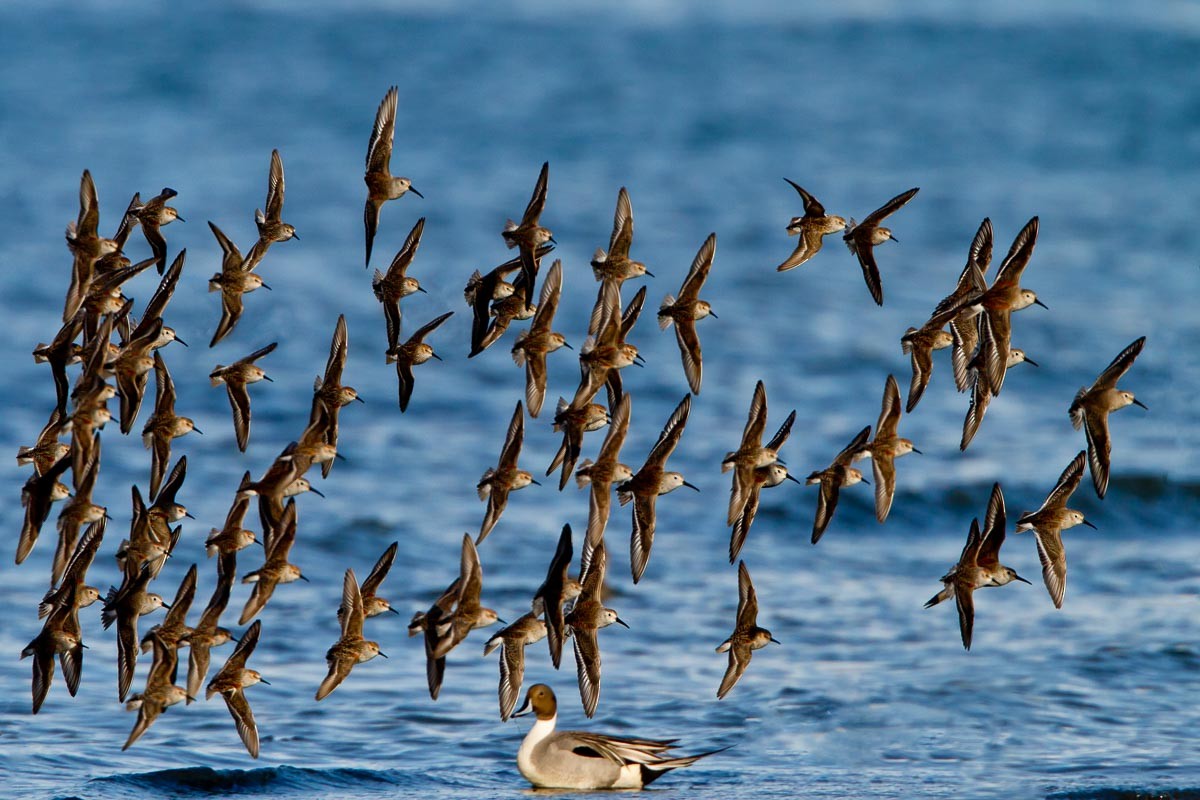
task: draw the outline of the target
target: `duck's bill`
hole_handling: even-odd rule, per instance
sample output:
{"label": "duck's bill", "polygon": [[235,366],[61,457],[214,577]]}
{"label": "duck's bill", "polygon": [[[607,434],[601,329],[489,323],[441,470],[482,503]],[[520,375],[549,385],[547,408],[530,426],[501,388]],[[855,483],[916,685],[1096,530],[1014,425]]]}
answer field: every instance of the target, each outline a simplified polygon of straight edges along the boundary
{"label": "duck's bill", "polygon": [[518,717],[530,714],[533,710],[531,701],[527,695],[525,703],[521,707],[521,708],[511,714],[511,717]]}

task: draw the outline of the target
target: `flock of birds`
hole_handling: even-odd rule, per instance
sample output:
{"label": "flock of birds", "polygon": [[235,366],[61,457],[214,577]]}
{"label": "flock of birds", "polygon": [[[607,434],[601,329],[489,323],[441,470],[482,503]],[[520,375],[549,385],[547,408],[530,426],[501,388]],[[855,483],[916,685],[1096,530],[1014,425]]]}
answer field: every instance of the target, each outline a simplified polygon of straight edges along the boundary
{"label": "flock of birds", "polygon": [[[73,263],[60,330],[33,355],[51,366],[57,404],[34,445],[20,448],[17,462],[34,468],[21,493],[26,515],[15,555],[18,565],[30,555],[55,502],[63,500],[48,592],[37,610],[45,626],[21,653],[33,661],[33,711],[36,715],[50,689],[56,655],[71,696],[79,689],[84,646],[79,610],[101,600],[103,627],[117,626],[119,699],[139,715],[124,747],[132,746],[168,706],[198,699],[214,647],[238,643],[205,692],[223,696],[249,754],[259,756],[259,736],[245,689],[265,680],[246,665],[261,637],[260,615],[279,585],[307,579],[288,557],[298,531],[295,495],[316,490],[306,476],[314,465],[327,477],[337,457],[339,410],[360,397],[341,381],[349,344],[346,319],[338,317],[324,373],[315,380],[309,423],[256,481],[246,471],[223,526],[212,530],[204,545],[217,564],[217,585],[198,622],[186,623],[198,584],[193,564],[170,603],[149,588],[180,539],[180,519],[191,516],[176,499],[187,473],[186,456],[171,466],[171,441],[196,430],[193,420],[175,413],[176,393],[163,348],[182,339],[163,320],[185,263],[186,250],[169,262],[164,228],[179,217],[170,187],[144,203],[135,193],[111,239],[100,235],[97,190],[87,170],[81,178],[79,216],[66,230]],[[653,274],[631,256],[634,228],[630,194],[620,188],[609,248],[597,250],[590,264],[600,288],[579,353],[580,382],[571,400],[559,398],[552,419],[563,440],[546,473],[589,489],[589,509],[576,578],[570,576],[576,544],[567,525],[527,612],[486,640],[485,654],[500,651],[499,709],[502,720],[513,715],[523,682],[525,647],[546,638],[554,668],[571,640],[584,712],[590,718],[598,706],[601,677],[599,630],[624,621],[605,605],[608,527],[614,487],[620,506],[632,504],[631,567],[634,584],[643,578],[654,542],[657,498],[692,483],[666,465],[686,429],[693,396],[702,390],[703,362],[697,322],[716,313],[700,295],[717,251],[715,233],[703,241],[677,295],[667,295],[656,313],[660,328],[674,328],[690,393],[681,400],[637,470],[619,460],[630,423],[632,398],[622,385],[622,369],[643,361],[630,336],[646,301],[644,286],[623,306],[624,282]],[[487,506],[478,533],[462,539],[459,575],[409,626],[409,634],[423,636],[430,696],[438,699],[448,654],[474,630],[497,623],[498,613],[483,605],[480,547],[499,522],[512,493],[538,481],[519,465],[526,418],[537,419],[545,402],[548,354],[571,346],[553,327],[563,285],[563,264],[555,259],[535,292],[543,260],[557,243],[540,221],[548,199],[549,165],[544,163],[520,223],[509,221],[501,235],[518,256],[469,279],[463,294],[472,314],[471,357],[495,344],[514,321],[532,321],[512,344],[512,358],[526,373],[524,400],[517,401],[496,466],[483,473],[476,490]],[[993,230],[986,218],[977,231],[958,282],[923,325],[903,333],[902,348],[911,355],[912,375],[905,412],[913,412],[931,378],[934,350],[951,348],[956,388],[971,395],[960,447],[969,446],[1011,366],[1032,360],[1011,345],[1012,313],[1042,301],[1020,283],[1037,241],[1036,217],[1020,231],[989,285]],[[740,443],[720,464],[733,478],[725,523],[731,528],[729,562],[737,562],[739,601],[733,632],[716,650],[728,653],[728,666],[716,694],[724,698],[744,674],[754,652],[777,640],[757,623],[758,601],[749,571],[738,559],[756,515],[762,490],[797,480],[779,457],[797,415],[793,409],[766,445],[767,393],[758,381]],[[1087,447],[1072,460],[1040,508],[1017,517],[1016,532],[1033,531],[1049,596],[1061,608],[1067,583],[1061,531],[1090,521],[1066,506],[1088,466],[1098,497],[1107,491],[1111,451],[1108,414],[1139,400],[1116,386],[1142,349],[1143,337],[1132,343],[1069,405],[1070,420],[1085,431]],[[670,757],[668,742],[553,731],[557,702],[548,686],[530,688],[525,705],[539,715],[518,759],[521,772],[536,785],[641,785],[700,756]],[[124,581],[103,594],[85,581],[106,533],[107,509],[91,502],[100,466],[101,429],[113,420],[125,435],[133,429],[152,372],[156,403],[141,433],[151,456],[148,497],[132,486],[132,528],[114,553]],[[896,377],[886,376],[879,421],[860,430],[826,467],[805,478],[819,487],[811,542],[818,543],[833,519],[841,490],[867,480],[854,462],[871,458],[877,521],[888,518],[896,486],[896,459],[918,449],[898,433],[902,404]],[[221,317],[209,347],[225,339],[244,315],[244,295],[266,285],[257,271],[272,245],[300,237],[284,219],[284,163],[276,150],[271,156],[265,211],[254,212],[259,236],[246,255],[211,221],[223,260],[208,289],[220,293]],[[830,215],[808,191],[792,181],[805,210],[786,227],[800,241],[778,271],[793,270],[818,255],[825,237],[838,232],[859,263],[872,300],[882,305],[884,291],[874,250],[895,236],[882,223],[914,198],[917,188],[901,193],[859,222]],[[425,226],[420,218],[386,271],[375,270],[372,287],[386,317],[387,361],[396,365],[401,412],[413,401],[415,367],[439,357],[427,341],[454,311],[444,311],[402,339],[400,303],[425,288],[410,274]],[[1007,528],[1004,496],[995,484],[982,523],[972,520],[965,548],[926,607],[954,599],[964,647],[971,648],[974,590],[1024,580],[998,558]],[[393,542],[361,585],[352,569],[345,570],[340,608],[341,637],[327,650],[328,673],[314,694],[318,702],[341,685],[355,666],[384,653],[365,636],[364,619],[397,610],[379,592],[397,553]],[[366,158],[364,219],[368,268],[384,204],[418,190],[389,171],[398,97],[394,86],[378,108]],[[245,451],[251,429],[250,385],[269,378],[257,362],[276,349],[273,343],[210,373],[211,383],[227,388],[238,449]],[[254,587],[238,619],[241,637],[220,624],[237,577],[239,552],[257,542],[264,546],[264,562],[241,579]],[[158,289],[137,317],[121,286],[153,265],[162,276]],[[141,227],[152,255],[134,264],[124,253],[135,227]],[[140,652],[154,656],[142,693],[130,694]],[[595,459],[581,459],[584,434],[608,427]],[[139,639],[138,619],[161,608],[168,614]],[[260,533],[245,528],[245,517],[257,497]],[[179,648],[189,649],[187,682],[178,684]],[[119,399],[119,421],[106,407]],[[72,385],[66,370],[81,367]]]}

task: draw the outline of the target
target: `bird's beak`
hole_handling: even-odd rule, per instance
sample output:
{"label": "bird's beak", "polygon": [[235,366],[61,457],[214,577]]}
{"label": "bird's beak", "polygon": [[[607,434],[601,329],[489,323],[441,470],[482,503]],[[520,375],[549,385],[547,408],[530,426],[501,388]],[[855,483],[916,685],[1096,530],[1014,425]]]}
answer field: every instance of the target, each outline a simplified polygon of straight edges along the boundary
{"label": "bird's beak", "polygon": [[1030,581],[1018,575],[1014,574],[1014,579],[1025,583],[1029,585],[1033,585]]}
{"label": "bird's beak", "polygon": [[161,606],[165,609],[169,609],[171,608],[171,604],[164,602]]}
{"label": "bird's beak", "polygon": [[91,648],[87,645],[81,642],[79,643],[80,647],[84,649],[89,649]]}
{"label": "bird's beak", "polygon": [[864,478],[860,481],[863,483],[867,485],[871,485],[870,481],[869,481],[865,478]]}
{"label": "bird's beak", "polygon": [[264,678],[260,677],[259,682],[265,685],[271,686],[270,685],[272,684]]}
{"label": "bird's beak", "polygon": [[427,290],[423,287],[418,286],[417,291],[419,292],[428,294]]}
{"label": "bird's beak", "polygon": [[174,339],[174,341],[175,341],[184,346],[190,348],[186,341],[182,340],[181,338],[176,335]]}
{"label": "bird's beak", "polygon": [[346,457],[339,452],[335,452],[334,458],[343,462],[347,461]]}
{"label": "bird's beak", "polygon": [[361,403],[365,404],[365,400],[360,396],[356,395],[355,400]]}
{"label": "bird's beak", "polygon": [[682,484],[684,486],[692,489],[700,493],[700,489],[694,485],[686,481],[683,481]]}
{"label": "bird's beak", "polygon": [[314,494],[320,497],[324,498],[326,496],[322,492],[310,486],[309,491]]}
{"label": "bird's beak", "polygon": [[912,451],[913,452],[919,454],[924,455],[924,453],[918,449],[914,447],[913,446]]}
{"label": "bird's beak", "polygon": [[106,512],[104,516],[105,519],[109,521],[113,521],[114,519],[111,515]]}
{"label": "bird's beak", "polygon": [[231,635],[230,638],[233,642],[238,643],[241,641],[238,638]]}
{"label": "bird's beak", "polygon": [[420,198],[424,199],[424,195],[414,187],[410,185],[409,190]]}
{"label": "bird's beak", "polygon": [[180,216],[177,215],[175,219],[180,222],[186,222],[186,220]]}
{"label": "bird's beak", "polygon": [[769,637],[769,641],[778,644],[782,644],[779,640],[775,639],[772,635],[772,637]]}
{"label": "bird's beak", "polygon": [[718,315],[717,315],[710,308],[709,312],[709,316],[710,316],[715,319],[719,319]]}
{"label": "bird's beak", "polygon": [[1132,400],[1133,404],[1134,404],[1148,411],[1148,407],[1146,406],[1140,401],[1135,398]]}
{"label": "bird's beak", "polygon": [[618,617],[615,620],[615,622],[629,629],[630,626]]}
{"label": "bird's beak", "polygon": [[557,245],[557,241],[552,237],[549,237],[548,241]]}
{"label": "bird's beak", "polygon": [[269,285],[264,282],[264,283],[261,284],[261,287],[268,290],[268,291],[272,291],[272,289]]}
{"label": "bird's beak", "polygon": [[390,657],[383,652],[379,650],[378,655],[385,658],[385,659]]}
{"label": "bird's beak", "polygon": [[635,361],[641,364],[645,363],[644,355],[643,357],[640,352],[635,355]]}
{"label": "bird's beak", "polygon": [[1023,360],[1027,363],[1035,367],[1041,367],[1038,363],[1027,357]]}
{"label": "bird's beak", "polygon": [[400,616],[400,612],[396,609],[388,606],[387,610],[392,613]]}
{"label": "bird's beak", "polygon": [[189,512],[184,511],[184,517],[194,520],[197,518]]}
{"label": "bird's beak", "polygon": [[193,429],[194,432],[200,435],[203,435],[203,431],[202,431],[194,426]]}
{"label": "bird's beak", "polygon": [[528,697],[527,697],[526,701],[519,710],[515,711],[511,716],[514,717],[518,717],[527,715],[532,712],[532,704]]}
{"label": "bird's beak", "polygon": [[186,699],[190,702],[196,702],[196,698],[189,695],[185,695]]}
{"label": "bird's beak", "polygon": [[498,617],[497,618],[496,622],[497,622],[502,625],[507,625],[508,623],[504,620]]}
{"label": "bird's beak", "polygon": [[1086,519],[1083,519],[1081,523],[1095,530],[1099,529],[1092,523]]}
{"label": "bird's beak", "polygon": [[531,479],[531,483],[534,485],[542,486],[540,485],[543,485],[539,482],[535,480]]}
{"label": "bird's beak", "polygon": [[302,580],[306,582],[311,582],[309,578],[307,577],[302,574],[298,577]]}
{"label": "bird's beak", "polygon": [[272,378],[270,376],[264,375],[262,380],[265,380],[269,382],[274,382]]}
{"label": "bird's beak", "polygon": [[1047,306],[1039,299],[1035,298],[1033,302],[1037,305],[1049,310]]}
{"label": "bird's beak", "polygon": [[435,353],[431,353],[431,356],[436,359],[440,361],[444,360],[434,352]]}
{"label": "bird's beak", "polygon": [[293,231],[292,236],[293,239],[299,240],[300,236],[299,238],[298,234]]}
{"label": "bird's beak", "polygon": [[565,347],[570,350],[574,350],[574,348],[568,343],[564,341],[563,345],[561,346]]}
{"label": "bird's beak", "polygon": [[785,479],[793,481],[799,485],[803,485],[799,480],[790,474],[785,475]]}
{"label": "bird's beak", "polygon": [[645,274],[650,277],[657,277],[651,271],[647,270],[646,270]]}

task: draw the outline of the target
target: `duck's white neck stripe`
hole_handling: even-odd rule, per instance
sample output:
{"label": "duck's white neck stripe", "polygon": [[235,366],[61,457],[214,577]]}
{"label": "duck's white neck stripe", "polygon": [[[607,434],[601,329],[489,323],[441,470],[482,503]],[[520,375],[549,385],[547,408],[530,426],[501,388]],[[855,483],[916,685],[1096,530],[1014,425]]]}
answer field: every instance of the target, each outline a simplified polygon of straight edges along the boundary
{"label": "duck's white neck stripe", "polygon": [[535,744],[554,732],[556,725],[556,715],[547,719],[542,719],[538,718],[535,723],[531,728],[525,739],[526,743],[531,746]]}

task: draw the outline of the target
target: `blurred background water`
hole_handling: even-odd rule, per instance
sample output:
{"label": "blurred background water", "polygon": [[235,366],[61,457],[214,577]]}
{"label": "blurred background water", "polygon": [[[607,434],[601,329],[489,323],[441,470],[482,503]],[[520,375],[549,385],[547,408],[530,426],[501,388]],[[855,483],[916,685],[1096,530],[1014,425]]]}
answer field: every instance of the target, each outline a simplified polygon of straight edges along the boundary
{"label": "blurred background water", "polygon": [[[188,248],[187,267],[165,318],[193,346],[164,351],[179,390],[178,408],[206,432],[174,442],[190,469],[180,499],[196,516],[154,588],[169,596],[193,561],[202,567],[193,621],[216,580],[202,540],[223,519],[242,471],[258,474],[303,427],[337,314],[347,314],[351,343],[346,378],[368,402],[342,414],[341,453],[320,498],[303,496],[294,558],[313,582],[282,586],[262,615],[263,639],[251,662],[273,683],[249,691],[263,740],[261,759],[249,759],[220,700],[171,709],[130,751],[119,752],[134,719],[114,701],[115,635],[100,629],[98,605],[82,612],[87,659],[80,695],[70,699],[59,675],[39,716],[29,715],[30,664],[16,656],[40,628],[35,614],[53,551],[53,516],[28,562],[0,567],[0,785],[8,796],[508,797],[525,787],[513,758],[528,723],[497,720],[495,658],[480,659],[481,631],[452,654],[441,700],[428,700],[420,639],[406,640],[403,619],[372,619],[368,631],[392,658],[362,665],[328,700],[315,704],[345,567],[363,574],[393,539],[401,551],[384,591],[405,614],[428,605],[457,572],[459,540],[483,515],[473,484],[496,457],[525,377],[508,359],[512,336],[467,362],[469,315],[459,293],[469,274],[509,258],[497,232],[524,208],[542,160],[552,164],[544,223],[554,230],[567,278],[556,327],[578,348],[596,288],[586,261],[608,238],[617,188],[628,186],[638,220],[633,254],[652,269],[648,311],[632,336],[650,366],[624,372],[635,403],[623,460],[637,466],[686,388],[673,334],[656,331],[651,308],[678,285],[707,233],[718,232],[718,253],[705,293],[721,318],[700,323],[706,380],[672,464],[704,491],[662,497],[654,558],[637,588],[627,578],[628,510],[615,511],[609,526],[613,604],[632,627],[601,634],[605,678],[594,729],[683,738],[687,747],[738,746],[654,786],[666,797],[1183,796],[1199,786],[1196,617],[1200,425],[1193,397],[1200,376],[1196,211],[1200,206],[1200,12],[1191,4],[858,2],[812,8],[790,3],[646,4],[463,4],[227,2],[191,7],[96,3],[0,7],[0,302],[8,329],[1,434],[8,452],[32,441],[54,402],[50,373],[27,354],[55,334],[71,262],[61,230],[76,215],[79,172],[90,168],[99,189],[102,233],[113,230],[129,196],[174,186],[183,222],[165,229],[171,253]],[[808,545],[816,491],[787,484],[768,493],[743,553],[758,588],[761,621],[785,644],[761,651],[727,700],[714,699],[726,658],[711,651],[732,629],[737,592],[723,520],[728,488],[719,457],[737,444],[755,380],[767,381],[773,429],[792,407],[799,421],[783,455],[795,474],[824,467],[857,429],[875,421],[885,375],[895,373],[907,395],[909,367],[897,338],[952,287],[980,218],[992,217],[999,260],[1019,227],[1036,213],[1042,232],[1025,281],[1051,307],[1019,314],[1013,340],[1042,365],[1014,370],[967,453],[957,451],[967,396],[955,394],[945,352],[919,409],[900,426],[926,454],[900,461],[897,499],[886,526],[873,521],[870,487],[849,488],[821,546]],[[1011,516],[1037,505],[1084,441],[1065,415],[1073,394],[1139,335],[1148,345],[1122,385],[1148,404],[1114,416],[1113,487],[1100,503],[1086,480],[1073,503],[1100,527],[1066,534],[1070,576],[1065,608],[1056,612],[1044,591],[1031,537],[1011,537],[1004,560],[1036,582],[979,595],[974,651],[962,651],[953,608],[922,609],[999,479]],[[381,314],[362,264],[362,161],[377,104],[392,83],[401,93],[393,168],[424,192],[386,205],[372,265],[385,266],[418,216],[428,217],[423,245],[411,271],[430,291],[403,301],[408,330],[450,308],[457,314],[430,339],[446,362],[420,366],[411,409],[400,415]],[[545,485],[518,492],[482,551],[486,603],[512,621],[541,580],[562,523],[585,528],[587,493]],[[833,213],[860,218],[910,185],[922,192],[891,220],[901,242],[879,248],[886,305],[872,305],[857,265],[835,236],[812,262],[784,275],[773,270],[792,250],[783,225],[802,207],[783,175],[802,183]],[[204,288],[221,259],[206,219],[248,248],[273,147],[285,158],[288,219],[302,239],[272,247],[260,271],[275,290],[248,296],[241,326],[210,352],[220,302]],[[112,555],[129,522],[129,484],[147,485],[149,454],[110,425],[96,497],[115,517],[89,580],[102,588],[119,580]],[[251,446],[237,454],[224,390],[208,387],[208,371],[277,339],[281,347],[262,363],[276,383],[254,386]],[[559,443],[549,426],[554,399],[575,390],[574,355],[551,355],[548,408],[528,425],[522,465],[541,473]],[[525,685],[546,680],[559,691],[562,725],[583,724],[571,664],[553,672],[541,644],[530,649]],[[21,526],[20,490],[26,471],[0,461],[10,554]],[[157,280],[144,274],[126,289],[141,305]],[[237,586],[227,616],[236,617],[249,587]],[[137,259],[149,251],[136,231],[128,250]]]}

